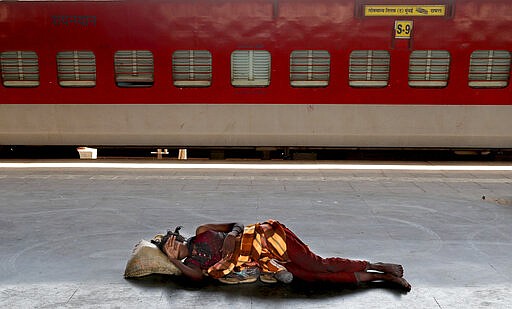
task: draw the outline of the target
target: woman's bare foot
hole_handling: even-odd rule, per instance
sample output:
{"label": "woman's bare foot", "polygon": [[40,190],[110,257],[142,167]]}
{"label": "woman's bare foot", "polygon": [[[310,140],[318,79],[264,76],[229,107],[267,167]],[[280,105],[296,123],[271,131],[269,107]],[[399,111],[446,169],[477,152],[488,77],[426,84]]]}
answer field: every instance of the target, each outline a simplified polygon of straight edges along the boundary
{"label": "woman's bare foot", "polygon": [[355,274],[358,281],[359,282],[385,281],[393,283],[399,285],[403,290],[407,291],[407,292],[411,290],[411,286],[404,278],[398,277],[390,273],[370,272],[357,272]]}
{"label": "woman's bare foot", "polygon": [[405,291],[409,292],[411,289],[411,285],[403,278],[398,278],[400,277],[391,276],[394,278],[389,278],[388,280],[397,284],[402,287]]}
{"label": "woman's bare foot", "polygon": [[404,273],[402,265],[397,264],[385,263],[376,263],[374,264],[370,264],[369,266],[369,270],[374,270],[394,275],[395,277],[399,277],[399,278],[403,277],[403,273]]}

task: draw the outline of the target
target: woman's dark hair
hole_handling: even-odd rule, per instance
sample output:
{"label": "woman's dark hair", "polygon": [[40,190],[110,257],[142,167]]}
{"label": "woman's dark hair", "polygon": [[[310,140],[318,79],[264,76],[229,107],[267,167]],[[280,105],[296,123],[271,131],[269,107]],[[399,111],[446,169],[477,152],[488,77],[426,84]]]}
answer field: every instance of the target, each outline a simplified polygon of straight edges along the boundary
{"label": "woman's dark hair", "polygon": [[160,239],[154,239],[150,241],[157,246],[163,253],[164,251],[164,246],[168,240],[171,236],[175,236],[177,241],[182,242],[182,244],[186,240],[184,236],[180,235],[179,231],[184,227],[183,226],[177,226],[174,231],[175,232],[171,232],[171,230],[168,230],[166,235],[165,235]]}

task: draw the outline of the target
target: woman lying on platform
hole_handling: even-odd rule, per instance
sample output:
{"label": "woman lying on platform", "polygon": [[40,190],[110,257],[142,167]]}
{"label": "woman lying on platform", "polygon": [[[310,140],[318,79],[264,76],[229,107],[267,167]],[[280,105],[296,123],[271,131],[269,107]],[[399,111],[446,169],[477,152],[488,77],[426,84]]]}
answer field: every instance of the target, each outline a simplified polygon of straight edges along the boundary
{"label": "woman lying on platform", "polygon": [[403,267],[397,264],[381,263],[371,263],[367,261],[351,260],[337,257],[329,258],[322,258],[315,254],[291,231],[285,225],[273,220],[269,220],[265,222],[253,224],[245,227],[238,223],[214,224],[207,224],[199,226],[196,230],[196,235],[187,240],[179,233],[180,227],[154,242],[168,257],[171,262],[186,276],[194,280],[199,280],[207,275],[227,283],[243,281],[243,278],[235,278],[234,275],[244,273],[244,269],[258,269],[267,279],[270,274],[280,281],[290,283],[294,277],[309,282],[354,283],[377,281],[385,281],[394,283],[409,292],[412,286],[403,278]]}

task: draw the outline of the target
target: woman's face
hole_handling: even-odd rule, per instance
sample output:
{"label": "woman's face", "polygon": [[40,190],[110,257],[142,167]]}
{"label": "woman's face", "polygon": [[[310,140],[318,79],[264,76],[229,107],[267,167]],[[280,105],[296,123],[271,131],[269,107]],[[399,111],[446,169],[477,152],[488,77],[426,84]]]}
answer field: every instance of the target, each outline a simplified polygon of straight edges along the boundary
{"label": "woman's face", "polygon": [[179,242],[178,244],[179,248],[179,254],[178,259],[182,260],[183,259],[187,257],[188,257],[189,253],[187,245],[184,243]]}
{"label": "woman's face", "polygon": [[176,238],[173,234],[173,236],[169,237],[163,246],[163,250],[169,257],[174,258],[181,260],[187,257],[188,257],[189,253],[188,248],[186,244],[180,241],[176,240]]}

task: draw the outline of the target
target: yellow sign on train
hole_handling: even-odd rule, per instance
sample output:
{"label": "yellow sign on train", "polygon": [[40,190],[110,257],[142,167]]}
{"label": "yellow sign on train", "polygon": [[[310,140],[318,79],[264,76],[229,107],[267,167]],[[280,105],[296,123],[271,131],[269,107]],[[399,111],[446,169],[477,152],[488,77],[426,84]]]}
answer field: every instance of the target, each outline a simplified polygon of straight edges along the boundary
{"label": "yellow sign on train", "polygon": [[369,17],[378,16],[427,16],[425,17],[446,16],[446,5],[364,5],[364,12],[365,16]]}
{"label": "yellow sign on train", "polygon": [[410,39],[412,35],[413,29],[413,21],[395,21],[395,38],[406,39]]}

